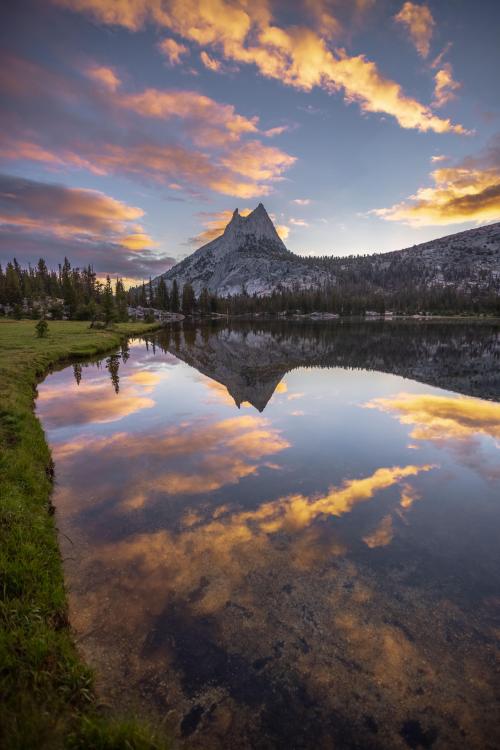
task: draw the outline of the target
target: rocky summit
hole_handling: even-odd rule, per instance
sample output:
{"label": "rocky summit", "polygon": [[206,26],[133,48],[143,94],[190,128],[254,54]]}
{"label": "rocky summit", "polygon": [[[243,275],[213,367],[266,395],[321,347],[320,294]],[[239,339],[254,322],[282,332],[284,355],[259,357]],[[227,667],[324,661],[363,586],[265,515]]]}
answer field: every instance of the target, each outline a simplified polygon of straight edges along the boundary
{"label": "rocky summit", "polygon": [[329,275],[320,264],[293,254],[288,250],[279,236],[263,204],[259,203],[256,209],[246,216],[241,216],[236,208],[222,235],[203,246],[162,275],[169,286],[175,278],[181,288],[187,281],[192,285],[197,296],[204,288],[221,296],[239,294],[245,291],[249,294],[266,295],[278,288],[308,288],[323,284]]}

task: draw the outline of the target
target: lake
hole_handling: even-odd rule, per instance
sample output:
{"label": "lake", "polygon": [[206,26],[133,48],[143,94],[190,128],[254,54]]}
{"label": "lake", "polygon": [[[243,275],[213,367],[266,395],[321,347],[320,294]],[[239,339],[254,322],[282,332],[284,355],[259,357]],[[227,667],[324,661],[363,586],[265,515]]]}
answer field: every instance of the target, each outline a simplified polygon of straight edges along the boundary
{"label": "lake", "polygon": [[361,322],[326,322],[177,324],[146,340],[135,339],[102,359],[71,364],[48,375],[38,389],[37,410],[54,454],[56,481],[53,498],[69,595],[70,617],[81,654],[96,671],[98,689],[104,703],[160,719],[182,748],[211,748],[500,748],[500,686],[498,666],[500,626],[500,327],[494,323]]}

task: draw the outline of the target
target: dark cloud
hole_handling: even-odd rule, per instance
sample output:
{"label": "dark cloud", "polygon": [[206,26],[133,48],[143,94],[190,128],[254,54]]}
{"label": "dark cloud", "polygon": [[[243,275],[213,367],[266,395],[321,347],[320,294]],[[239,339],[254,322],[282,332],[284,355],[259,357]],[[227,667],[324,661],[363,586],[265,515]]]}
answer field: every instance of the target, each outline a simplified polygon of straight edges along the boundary
{"label": "dark cloud", "polygon": [[56,265],[66,254],[76,266],[92,264],[98,273],[113,273],[135,278],[142,278],[165,270],[175,262],[170,256],[159,256],[151,247],[155,245],[144,231],[139,221],[143,215],[142,209],[128,205],[98,191],[69,188],[63,185],[39,182],[10,175],[0,174],[0,256],[5,259],[16,256],[20,262],[33,261],[42,255],[52,267]]}

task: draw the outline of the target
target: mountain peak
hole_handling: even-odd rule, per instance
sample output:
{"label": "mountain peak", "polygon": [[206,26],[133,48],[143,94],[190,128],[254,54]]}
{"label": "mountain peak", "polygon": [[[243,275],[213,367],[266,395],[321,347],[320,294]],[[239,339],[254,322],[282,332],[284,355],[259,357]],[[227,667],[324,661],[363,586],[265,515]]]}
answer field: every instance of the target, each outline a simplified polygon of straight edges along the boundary
{"label": "mountain peak", "polygon": [[219,249],[220,254],[224,254],[229,250],[234,250],[244,245],[250,236],[254,236],[257,241],[265,240],[270,241],[280,249],[286,251],[286,248],[279,236],[274,225],[263,204],[259,203],[257,207],[250,213],[245,216],[241,216],[237,207],[233,212],[232,216],[225,228],[221,237],[216,239],[224,239],[224,243]]}

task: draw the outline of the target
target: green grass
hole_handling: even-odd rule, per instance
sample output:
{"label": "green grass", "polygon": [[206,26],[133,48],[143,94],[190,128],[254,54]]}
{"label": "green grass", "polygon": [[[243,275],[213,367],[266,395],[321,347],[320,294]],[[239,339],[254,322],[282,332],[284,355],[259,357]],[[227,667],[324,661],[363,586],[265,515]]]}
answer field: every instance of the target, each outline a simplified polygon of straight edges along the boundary
{"label": "green grass", "polygon": [[119,324],[111,330],[92,330],[87,322],[54,321],[49,323],[48,337],[40,339],[35,336],[35,321],[5,321],[0,321],[0,720],[0,746],[6,750],[50,748],[138,750],[166,747],[149,728],[133,721],[107,717],[99,707],[93,689],[92,673],[81,660],[75,648],[67,616],[67,607],[62,568],[50,498],[53,472],[51,454],[33,408],[37,383],[52,365],[70,357],[98,354],[118,345],[123,337],[152,330],[156,326],[144,324]]}

